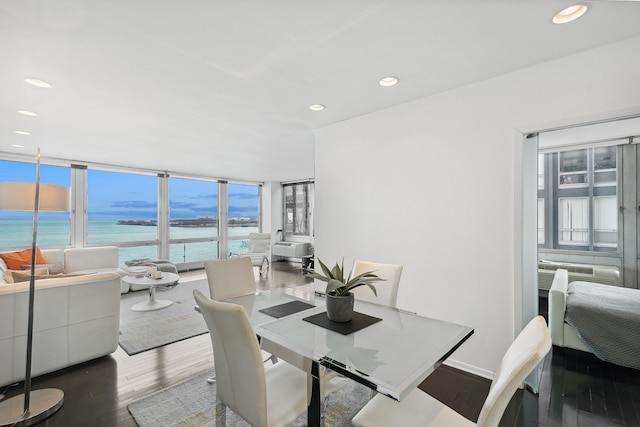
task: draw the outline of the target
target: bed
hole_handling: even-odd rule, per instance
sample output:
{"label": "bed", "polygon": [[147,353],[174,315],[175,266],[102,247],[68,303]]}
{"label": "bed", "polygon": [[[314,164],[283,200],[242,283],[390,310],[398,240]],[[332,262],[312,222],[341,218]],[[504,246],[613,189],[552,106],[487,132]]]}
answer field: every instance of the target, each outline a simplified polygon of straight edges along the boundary
{"label": "bed", "polygon": [[549,294],[549,325],[552,341],[555,346],[590,352],[602,360],[640,370],[640,290],[617,287],[595,283],[577,281],[569,283],[567,270],[557,269]]}

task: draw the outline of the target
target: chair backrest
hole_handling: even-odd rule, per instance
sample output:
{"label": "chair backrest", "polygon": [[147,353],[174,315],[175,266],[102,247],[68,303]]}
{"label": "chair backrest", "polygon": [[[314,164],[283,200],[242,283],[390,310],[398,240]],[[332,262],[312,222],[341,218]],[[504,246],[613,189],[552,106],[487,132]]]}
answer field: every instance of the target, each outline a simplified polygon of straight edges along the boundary
{"label": "chair backrest", "polygon": [[209,286],[211,298],[215,300],[223,300],[256,292],[256,284],[252,265],[251,258],[247,257],[234,257],[234,258],[215,260],[208,260],[204,262],[205,269]]}
{"label": "chair backrest", "polygon": [[270,252],[270,245],[271,233],[249,233],[249,253],[264,253],[266,254]]}
{"label": "chair backrest", "polygon": [[356,299],[394,307],[396,306],[398,289],[403,266],[395,264],[385,264],[356,260],[352,269],[352,277],[370,271],[384,280],[374,283],[377,293],[377,297],[368,286],[359,286],[352,291]]}
{"label": "chair backrest", "polygon": [[199,290],[194,290],[193,294],[209,330],[213,347],[216,376],[217,397],[232,410],[253,426],[266,426],[268,421],[265,371],[257,339],[244,308],[240,305],[215,301],[206,297]]}
{"label": "chair backrest", "polygon": [[551,339],[549,330],[543,317],[537,316],[529,322],[510,346],[503,357],[497,370],[488,395],[482,408],[478,419],[477,426],[488,427],[498,426],[506,407],[517,389],[524,380],[542,360],[551,348]]}

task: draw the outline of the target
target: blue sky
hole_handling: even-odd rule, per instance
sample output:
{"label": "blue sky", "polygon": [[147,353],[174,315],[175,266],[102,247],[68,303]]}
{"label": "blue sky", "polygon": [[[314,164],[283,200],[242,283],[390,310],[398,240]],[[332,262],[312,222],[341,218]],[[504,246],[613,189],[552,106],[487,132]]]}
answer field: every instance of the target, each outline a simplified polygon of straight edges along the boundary
{"label": "blue sky", "polygon": [[[157,219],[157,177],[152,175],[125,174],[105,171],[89,170],[88,175],[89,196],[88,201],[89,220]],[[170,182],[170,193],[171,219],[178,219],[208,217],[216,217],[218,199],[217,184],[213,182],[172,178]],[[245,217],[258,218],[258,187],[230,183],[228,189],[230,218]],[[35,165],[0,160],[0,181],[35,182]],[[60,185],[70,186],[70,168],[41,165],[41,182]],[[31,213],[15,212],[0,212],[0,219],[31,219]],[[68,219],[68,214],[42,214],[41,219]]]}

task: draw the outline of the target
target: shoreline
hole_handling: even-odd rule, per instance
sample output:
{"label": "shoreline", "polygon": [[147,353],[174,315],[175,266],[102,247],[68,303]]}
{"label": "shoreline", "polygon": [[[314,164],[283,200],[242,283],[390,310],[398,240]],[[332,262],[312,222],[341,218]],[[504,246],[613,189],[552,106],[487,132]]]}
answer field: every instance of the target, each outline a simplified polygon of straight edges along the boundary
{"label": "shoreline", "polygon": [[[214,228],[218,226],[217,219],[205,218],[199,218],[197,219],[182,219],[170,221],[170,227],[199,228]],[[150,226],[154,227],[157,226],[157,220],[118,220],[115,225],[144,226]],[[258,220],[246,220],[230,219],[228,225],[230,227],[258,227]]]}

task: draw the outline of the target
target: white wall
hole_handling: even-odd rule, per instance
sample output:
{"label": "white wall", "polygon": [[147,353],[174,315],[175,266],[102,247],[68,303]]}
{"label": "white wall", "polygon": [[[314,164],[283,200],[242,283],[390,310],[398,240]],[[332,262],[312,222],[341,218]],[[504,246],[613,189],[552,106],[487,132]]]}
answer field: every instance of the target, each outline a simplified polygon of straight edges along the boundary
{"label": "white wall", "polygon": [[520,225],[522,147],[519,132],[584,121],[640,110],[640,37],[472,85],[329,126],[316,132],[315,152],[316,207],[315,212],[316,256],[329,264],[344,259],[347,266],[356,258],[382,262],[400,263],[405,266],[398,296],[398,306],[421,314],[473,326],[476,332],[450,359],[451,364],[481,375],[490,376],[514,335],[520,311],[520,234],[515,232]]}

